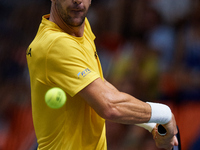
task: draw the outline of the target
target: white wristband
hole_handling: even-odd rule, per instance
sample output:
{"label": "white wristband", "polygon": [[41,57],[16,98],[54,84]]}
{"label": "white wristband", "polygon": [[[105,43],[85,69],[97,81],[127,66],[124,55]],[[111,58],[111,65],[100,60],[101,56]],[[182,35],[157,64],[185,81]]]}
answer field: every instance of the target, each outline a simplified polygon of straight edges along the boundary
{"label": "white wristband", "polygon": [[144,128],[150,132],[152,132],[153,129],[156,125],[156,123],[143,123],[141,124],[136,124],[136,125]]}
{"label": "white wristband", "polygon": [[171,119],[172,117],[172,113],[170,108],[166,105],[158,103],[147,102],[151,107],[151,117],[148,123],[153,123],[164,124],[168,123]]}

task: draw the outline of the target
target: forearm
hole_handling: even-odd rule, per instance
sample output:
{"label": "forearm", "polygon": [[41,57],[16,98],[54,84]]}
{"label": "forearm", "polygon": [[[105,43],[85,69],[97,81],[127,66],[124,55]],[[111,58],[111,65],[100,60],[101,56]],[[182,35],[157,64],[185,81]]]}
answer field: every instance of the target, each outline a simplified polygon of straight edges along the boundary
{"label": "forearm", "polygon": [[150,123],[156,123],[165,124],[171,118],[169,117],[165,114],[170,114],[171,116],[171,110],[165,105],[155,103],[151,104],[143,102],[132,96],[128,94],[121,92],[114,88],[113,87],[113,86],[108,83],[106,83],[99,78],[98,78],[85,88],[81,91],[79,93],[81,97],[86,100],[89,105],[103,118],[111,121],[125,124],[129,124]]}
{"label": "forearm", "polygon": [[143,102],[128,94],[121,92],[120,92],[110,84],[108,82],[106,83],[100,79],[97,79],[79,93],[81,97],[83,97],[88,103],[102,118],[115,122],[126,124],[131,124],[148,122],[151,116],[151,108],[148,103]]}
{"label": "forearm", "polygon": [[120,123],[130,124],[141,123],[145,123],[149,121],[151,116],[151,106],[146,103],[139,100],[132,96],[125,93],[120,92],[116,91],[117,92],[114,92],[112,96],[110,95],[109,94],[110,100],[109,98],[110,107],[113,111],[114,115],[108,118],[109,120]]}
{"label": "forearm", "polygon": [[[115,118],[111,118],[111,120],[116,122],[130,124],[136,124],[136,125],[144,128],[150,132],[152,133],[158,147],[165,148],[171,147],[170,148],[174,145],[178,145],[175,135],[177,133],[175,119],[169,107],[165,105],[157,103],[145,103],[127,94],[120,92],[116,89],[110,83],[106,81],[107,82],[104,81],[106,85],[107,86],[113,90],[113,94],[115,98],[112,100],[111,98],[111,104],[114,105],[110,108],[115,108],[118,113],[117,117]],[[163,125],[166,129],[168,133],[167,136],[161,137],[156,139],[158,133],[157,132],[157,126],[155,126],[159,124],[163,124]]]}
{"label": "forearm", "polygon": [[[127,116],[122,115],[122,116],[117,119],[119,119],[118,122],[122,121],[123,123],[124,121],[125,120],[132,120],[133,118],[134,117],[134,121],[130,121],[131,123],[133,122],[137,122],[137,123],[141,121],[142,122],[150,119],[149,116],[148,112],[150,112],[146,109],[150,108],[146,104],[129,95],[125,93],[120,92],[110,83],[104,79],[104,81],[105,85],[116,92],[115,94],[114,92],[115,97],[120,98],[117,101],[119,103],[114,102],[114,104],[116,104],[118,106],[116,110],[119,111],[119,114],[127,114]],[[116,101],[117,100],[115,99],[112,101]],[[132,117],[132,113],[134,113],[134,116],[133,115]],[[117,96],[118,94],[122,96]],[[146,107],[147,107],[149,108],[145,108]],[[130,115],[129,113],[130,111]],[[115,121],[117,121],[116,119]],[[128,102],[129,101],[131,102]]]}

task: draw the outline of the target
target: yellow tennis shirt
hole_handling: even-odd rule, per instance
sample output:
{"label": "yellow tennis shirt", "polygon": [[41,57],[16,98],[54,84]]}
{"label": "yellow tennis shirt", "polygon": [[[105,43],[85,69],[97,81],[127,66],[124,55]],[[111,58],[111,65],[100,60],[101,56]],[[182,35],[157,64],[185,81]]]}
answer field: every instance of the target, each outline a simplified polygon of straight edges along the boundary
{"label": "yellow tennis shirt", "polygon": [[[105,120],[98,115],[77,93],[93,81],[99,77],[103,79],[102,71],[99,59],[96,53],[96,48],[94,42],[95,37],[92,32],[87,17],[85,23],[84,33],[83,37],[74,37],[64,32],[54,23],[48,20],[49,15],[44,15],[37,34],[27,50],[27,59],[31,84],[31,89],[32,109],[33,119],[39,150],[106,150],[107,148],[105,133]],[[47,106],[44,99],[46,91],[53,87],[61,87],[66,93],[68,98],[66,103],[61,109],[52,109]]]}

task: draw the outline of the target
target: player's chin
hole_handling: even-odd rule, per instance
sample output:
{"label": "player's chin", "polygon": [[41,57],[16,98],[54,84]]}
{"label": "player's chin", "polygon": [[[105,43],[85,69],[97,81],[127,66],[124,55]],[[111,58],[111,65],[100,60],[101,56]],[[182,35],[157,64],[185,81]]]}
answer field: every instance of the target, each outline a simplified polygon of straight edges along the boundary
{"label": "player's chin", "polygon": [[83,11],[70,11],[69,16],[73,19],[78,19],[82,20],[82,18],[85,18],[85,12]]}
{"label": "player's chin", "polygon": [[80,17],[76,18],[73,18],[72,22],[71,23],[72,26],[74,27],[78,27],[82,25],[85,19],[85,17]]}

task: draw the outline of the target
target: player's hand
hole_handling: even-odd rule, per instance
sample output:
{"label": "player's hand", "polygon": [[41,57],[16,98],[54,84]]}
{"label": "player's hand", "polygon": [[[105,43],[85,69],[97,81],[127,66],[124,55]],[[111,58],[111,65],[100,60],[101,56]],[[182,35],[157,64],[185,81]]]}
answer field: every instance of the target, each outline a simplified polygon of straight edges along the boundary
{"label": "player's hand", "polygon": [[177,146],[178,145],[178,141],[176,137],[177,131],[178,133],[176,122],[173,114],[172,113],[172,118],[170,122],[164,125],[161,125],[167,130],[166,135],[160,135],[158,132],[158,124],[155,126],[152,132],[153,137],[155,141],[157,147],[159,148],[163,148],[167,150],[172,150],[173,146]]}

